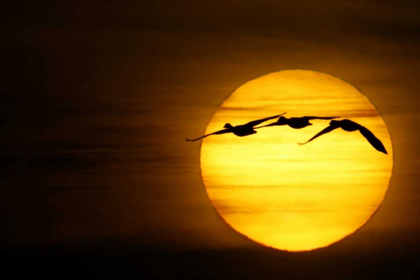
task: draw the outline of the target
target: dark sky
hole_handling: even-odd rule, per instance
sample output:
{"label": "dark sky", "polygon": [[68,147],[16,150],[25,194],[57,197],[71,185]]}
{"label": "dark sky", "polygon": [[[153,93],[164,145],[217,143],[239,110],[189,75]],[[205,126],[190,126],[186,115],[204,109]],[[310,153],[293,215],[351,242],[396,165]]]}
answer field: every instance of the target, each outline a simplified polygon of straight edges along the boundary
{"label": "dark sky", "polygon": [[[420,100],[418,76],[420,37],[420,8],[416,1],[156,1],[148,4],[141,1],[73,1],[14,1],[1,8],[0,158],[0,247],[5,266],[16,274],[47,275],[59,271],[81,276],[148,276],[152,278],[167,278],[177,276],[196,279],[266,278],[371,279],[392,276],[409,279],[418,277],[417,261],[420,250],[420,165],[419,114]],[[200,175],[199,154],[201,144],[185,142],[185,137],[201,136],[215,111],[237,87],[254,78],[283,69],[304,69],[320,71],[339,77],[365,93],[381,114],[391,134],[394,152],[394,171],[385,201],[370,222],[351,236],[327,248],[300,254],[282,252],[258,246],[230,229],[216,213],[207,197]]]}

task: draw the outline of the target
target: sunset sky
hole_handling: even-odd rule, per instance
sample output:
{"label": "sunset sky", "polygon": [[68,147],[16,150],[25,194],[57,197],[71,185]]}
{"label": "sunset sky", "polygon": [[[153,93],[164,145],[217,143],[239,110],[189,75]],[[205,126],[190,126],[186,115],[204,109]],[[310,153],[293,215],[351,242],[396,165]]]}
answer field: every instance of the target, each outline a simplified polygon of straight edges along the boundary
{"label": "sunset sky", "polygon": [[[1,8],[1,66],[2,82],[0,86],[0,248],[4,266],[17,275],[55,275],[56,270],[75,276],[146,276],[150,278],[235,279],[299,278],[328,279],[371,279],[386,276],[413,278],[419,275],[417,257],[420,252],[420,164],[419,115],[420,101],[418,71],[420,59],[420,6],[414,1],[224,1],[91,1],[14,1]],[[200,169],[200,142],[187,142],[184,138],[204,135],[208,124],[223,102],[241,85],[266,74],[287,69],[307,69],[329,74],[346,81],[368,97],[387,125],[393,148],[393,172],[385,199],[373,218],[354,234],[326,248],[304,253],[288,253],[261,246],[232,230],[217,213],[207,195]]]}

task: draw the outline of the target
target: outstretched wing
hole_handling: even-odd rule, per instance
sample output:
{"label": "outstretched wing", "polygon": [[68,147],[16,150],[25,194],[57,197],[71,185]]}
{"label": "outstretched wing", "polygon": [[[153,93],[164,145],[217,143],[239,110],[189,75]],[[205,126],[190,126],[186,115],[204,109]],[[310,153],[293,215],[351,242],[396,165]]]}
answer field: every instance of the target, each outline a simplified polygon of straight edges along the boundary
{"label": "outstretched wing", "polygon": [[298,143],[299,145],[303,145],[309,142],[310,142],[320,136],[329,132],[330,132],[339,127],[340,126],[333,126],[331,125],[327,127],[314,136],[310,139],[304,143]]}
{"label": "outstretched wing", "polygon": [[277,118],[287,113],[286,112],[282,113],[282,114],[270,117],[249,122],[244,125],[248,126],[253,127],[261,123],[271,119]]}
{"label": "outstretched wing", "polygon": [[202,136],[195,139],[190,139],[186,138],[187,141],[196,141],[211,135],[222,134],[233,132],[229,129],[224,129],[219,131],[218,131]]}
{"label": "outstretched wing", "polygon": [[329,120],[332,119],[339,118],[339,116],[330,117],[326,117],[310,116],[303,116],[305,117],[301,117],[308,120],[319,119]]}
{"label": "outstretched wing", "polygon": [[360,132],[368,141],[375,149],[386,154],[387,154],[387,152],[384,146],[380,140],[370,131],[366,128],[362,126],[361,125],[359,130]]}
{"label": "outstretched wing", "polygon": [[277,121],[266,125],[255,127],[253,128],[256,129],[266,127],[279,125]]}

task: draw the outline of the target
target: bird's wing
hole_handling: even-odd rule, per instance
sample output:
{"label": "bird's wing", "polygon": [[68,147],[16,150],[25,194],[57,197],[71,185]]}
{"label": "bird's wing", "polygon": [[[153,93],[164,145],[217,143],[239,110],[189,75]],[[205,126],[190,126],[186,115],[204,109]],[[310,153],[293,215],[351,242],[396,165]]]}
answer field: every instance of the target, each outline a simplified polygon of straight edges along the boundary
{"label": "bird's wing", "polygon": [[384,146],[380,140],[369,130],[363,126],[360,126],[359,130],[360,132],[368,141],[375,149],[386,154],[387,154],[387,152]]}
{"label": "bird's wing", "polygon": [[186,138],[187,141],[196,141],[211,135],[222,134],[233,132],[229,129],[224,129],[219,131],[218,131],[202,136],[195,139],[190,139]]}
{"label": "bird's wing", "polygon": [[256,129],[266,127],[272,126],[279,125],[278,122],[275,122],[265,125],[257,127],[254,127],[254,129]]}
{"label": "bird's wing", "polygon": [[285,114],[287,114],[285,113],[287,112],[283,113],[279,115],[269,117],[262,119],[257,120],[249,122],[244,125],[249,126],[253,127],[261,123],[271,119],[277,118]]}
{"label": "bird's wing", "polygon": [[332,119],[339,118],[339,116],[330,117],[326,117],[310,116],[305,116],[301,118],[303,118],[308,119],[306,120],[321,119],[329,120]]}
{"label": "bird's wing", "polygon": [[303,143],[298,143],[299,145],[303,145],[309,142],[310,142],[316,138],[322,135],[332,131],[337,128],[339,127],[337,126],[333,126],[331,125],[329,126],[324,129],[307,141]]}

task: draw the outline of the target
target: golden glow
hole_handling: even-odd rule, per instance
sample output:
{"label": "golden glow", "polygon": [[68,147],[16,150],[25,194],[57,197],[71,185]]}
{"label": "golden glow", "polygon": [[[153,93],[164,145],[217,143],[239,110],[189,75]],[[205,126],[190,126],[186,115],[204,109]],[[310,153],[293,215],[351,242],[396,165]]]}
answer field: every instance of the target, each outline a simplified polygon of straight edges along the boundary
{"label": "golden glow", "polygon": [[295,251],[309,250],[327,246],[354,232],[369,220],[384,198],[392,171],[393,155],[390,137],[382,119],[368,99],[352,86],[335,77],[314,71],[289,70],[273,73],[253,80],[238,88],[223,104],[214,115],[207,128],[206,134],[223,129],[224,124],[229,122],[234,126],[258,119],[287,112],[286,117],[317,116],[337,116],[350,119],[366,127],[380,139],[388,151],[388,155],[376,151],[359,132],[346,132],[339,128],[303,146],[299,146],[297,142],[304,142],[329,125],[329,120],[312,120],[313,125],[302,129],[293,129],[288,126],[277,126],[258,129],[256,134],[240,138],[232,134],[214,135],[203,139],[201,151],[201,163],[202,175],[208,195],[218,212],[232,228],[259,243],[282,250]]}

